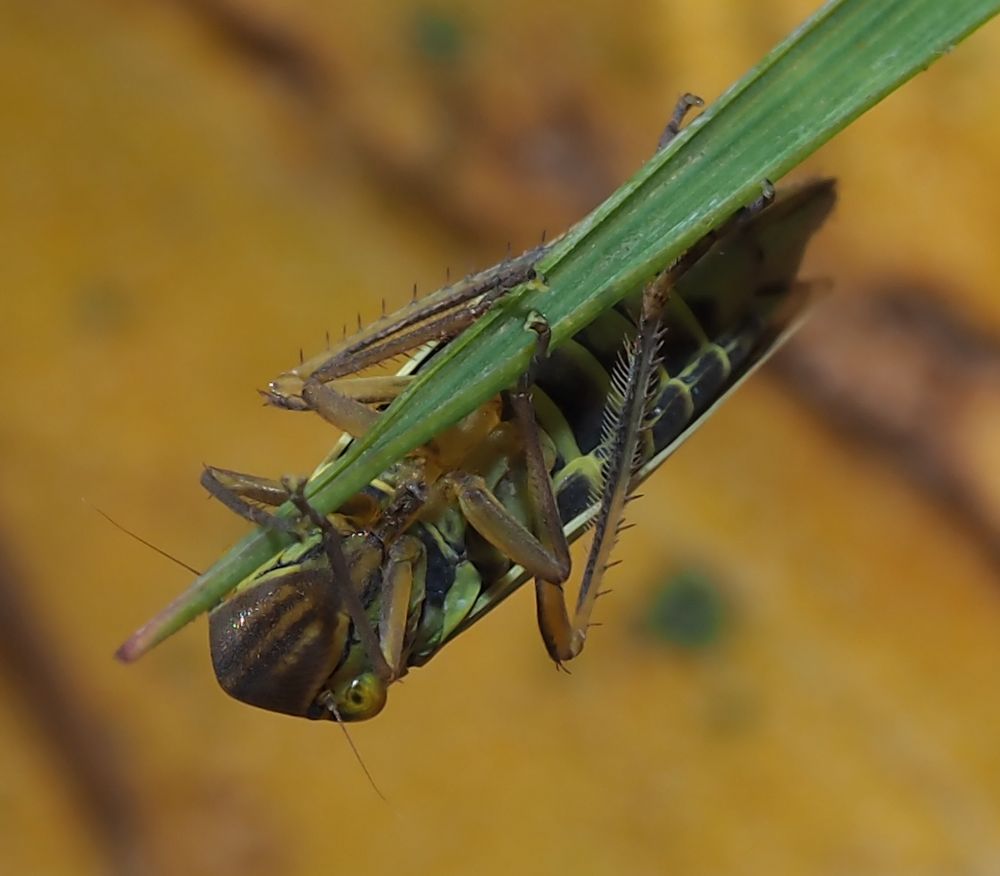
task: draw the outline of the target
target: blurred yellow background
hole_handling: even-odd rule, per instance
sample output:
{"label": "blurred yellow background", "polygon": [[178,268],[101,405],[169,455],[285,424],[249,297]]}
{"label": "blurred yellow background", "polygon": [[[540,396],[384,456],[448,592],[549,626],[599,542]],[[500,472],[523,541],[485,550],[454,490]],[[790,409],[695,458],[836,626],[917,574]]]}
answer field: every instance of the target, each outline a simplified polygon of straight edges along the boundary
{"label": "blurred yellow background", "polygon": [[[0,432],[0,539],[13,565],[0,602],[9,671],[0,675],[0,873],[274,873],[989,874],[1000,872],[1000,395],[996,357],[968,366],[982,392],[959,410],[931,408],[911,436],[980,504],[964,515],[876,443],[846,432],[772,372],[754,379],[648,484],[588,650],[567,676],[555,673],[540,644],[527,588],[393,691],[385,714],[351,732],[388,802],[378,799],[336,727],[259,712],[227,699],[213,681],[203,620],[130,668],[110,659],[123,637],[188,583],[188,575],[107,525],[92,505],[202,569],[245,531],[241,521],[205,497],[197,482],[202,462],[269,475],[310,471],[334,438],[322,421],[262,408],[253,390],[360,315],[364,320],[453,274],[487,264],[577,220],[647,159],[678,93],[689,89],[711,100],[815,7],[811,0],[580,3],[359,3],[250,0],[148,1],[0,3],[0,304],[4,385]],[[799,172],[839,177],[841,206],[811,250],[806,274],[832,278],[841,302],[896,287],[925,289],[986,338],[1000,337],[1000,113],[1000,29],[993,23],[845,132]],[[638,633],[659,584],[686,568],[710,580],[726,622],[703,648],[666,643]]]}

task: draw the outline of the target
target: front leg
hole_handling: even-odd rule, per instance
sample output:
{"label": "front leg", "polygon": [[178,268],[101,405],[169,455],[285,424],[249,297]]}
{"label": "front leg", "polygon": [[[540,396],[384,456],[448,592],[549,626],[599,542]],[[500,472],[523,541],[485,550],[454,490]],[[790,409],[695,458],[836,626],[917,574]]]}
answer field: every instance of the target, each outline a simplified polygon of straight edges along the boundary
{"label": "front leg", "polygon": [[239,516],[261,527],[294,533],[295,528],[291,521],[271,513],[260,506],[277,508],[289,499],[287,488],[278,481],[206,465],[199,481],[210,495]]}
{"label": "front leg", "polygon": [[444,478],[443,488],[457,500],[469,524],[492,545],[536,578],[539,624],[544,643],[551,657],[558,663],[572,656],[568,643],[572,637],[572,629],[565,610],[562,585],[571,572],[571,559],[542,446],[540,433],[531,400],[531,390],[538,367],[546,359],[550,335],[548,323],[537,313],[530,318],[526,327],[538,336],[530,365],[508,396],[519,438],[521,456],[526,472],[530,528],[523,523],[494,496],[480,476],[455,471]]}

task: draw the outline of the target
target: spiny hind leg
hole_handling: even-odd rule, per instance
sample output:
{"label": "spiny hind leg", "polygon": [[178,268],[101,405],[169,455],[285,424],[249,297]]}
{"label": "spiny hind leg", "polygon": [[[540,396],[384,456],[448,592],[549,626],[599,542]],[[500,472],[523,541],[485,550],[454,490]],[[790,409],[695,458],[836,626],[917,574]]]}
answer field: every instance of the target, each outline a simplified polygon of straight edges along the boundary
{"label": "spiny hind leg", "polygon": [[645,287],[637,334],[614,369],[611,388],[605,414],[602,442],[601,499],[597,515],[594,535],[572,618],[562,588],[544,579],[536,579],[536,597],[539,625],[550,656],[558,663],[574,658],[583,650],[603,575],[610,566],[610,555],[621,530],[624,510],[631,497],[632,479],[640,461],[643,444],[650,427],[650,414],[659,380],[660,325],[673,281],[673,271],[664,271]]}
{"label": "spiny hind leg", "polygon": [[[583,646],[600,578],[607,564],[606,557],[618,531],[619,505],[624,505],[633,468],[632,461],[644,421],[645,393],[641,398],[639,425],[627,433],[622,453],[629,458],[622,475],[607,473],[606,485],[620,480],[617,503],[604,498],[603,515],[610,536],[595,544],[572,620],[568,609],[563,585],[570,572],[571,561],[529,391],[539,366],[547,356],[549,329],[543,318],[533,317],[527,327],[536,332],[538,338],[530,366],[507,397],[514,414],[525,471],[530,527],[525,526],[488,488],[482,477],[456,471],[445,477],[467,520],[487,541],[535,577],[537,617],[542,639],[551,658],[559,665],[579,654]],[[649,309],[649,321],[658,316],[666,299],[662,280],[644,294],[644,313]],[[640,325],[640,337],[650,336],[650,343],[637,344],[652,362],[659,340],[655,326],[644,330]],[[634,379],[645,388],[649,378],[640,374]],[[622,396],[626,394],[622,378]]]}
{"label": "spiny hind leg", "polygon": [[343,416],[343,407],[317,389],[317,385],[329,388],[333,381],[414,350],[427,343],[451,339],[484,315],[507,292],[534,276],[534,265],[549,247],[542,245],[444,288],[379,319],[344,342],[339,349],[310,359],[273,380],[262,394],[270,404],[292,410],[316,410],[319,404],[321,415]]}
{"label": "spiny hind leg", "polygon": [[416,347],[430,340],[447,340],[453,338],[485,312],[483,302],[476,302],[465,310],[436,317],[427,324],[398,337],[391,338],[348,355],[343,351],[324,361],[313,370],[303,365],[302,374],[292,372],[275,381],[262,394],[269,404],[286,409],[313,411],[332,425],[354,437],[362,437],[377,421],[380,412],[369,406],[393,401],[414,379],[411,375],[345,378],[339,375],[358,371]]}

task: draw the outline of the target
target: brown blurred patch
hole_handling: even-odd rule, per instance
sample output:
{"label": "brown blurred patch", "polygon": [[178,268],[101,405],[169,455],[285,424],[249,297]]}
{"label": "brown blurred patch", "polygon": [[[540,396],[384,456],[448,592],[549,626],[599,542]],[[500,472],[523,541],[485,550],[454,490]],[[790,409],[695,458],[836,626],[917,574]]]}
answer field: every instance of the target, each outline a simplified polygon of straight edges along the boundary
{"label": "brown blurred patch", "polygon": [[115,732],[103,719],[93,697],[73,667],[72,658],[61,648],[58,636],[39,618],[26,591],[26,581],[0,542],[0,671],[8,678],[26,714],[48,748],[94,840],[104,853],[108,872],[123,876],[160,872],[154,869],[138,805],[140,798],[129,774],[128,759]]}
{"label": "brown blurred patch", "polygon": [[[309,17],[294,9],[262,10],[239,0],[175,0],[244,69],[269,80],[298,111],[294,117],[321,163],[337,162],[347,154],[387,196],[470,241],[494,241],[512,234],[538,236],[547,217],[557,228],[576,220],[606,197],[622,179],[623,158],[606,122],[570,70],[564,78],[547,74],[545,59],[553,50],[534,58],[540,63],[529,89],[518,89],[515,105],[501,85],[517,81],[517,60],[496,51],[501,40],[479,20],[481,11],[433,9],[380,13],[386,55],[378,60],[378,75],[372,76],[372,56],[352,59],[344,44],[352,38],[346,15],[337,29],[309,32]],[[405,101],[417,108],[410,118],[398,108]],[[490,68],[491,64],[511,64],[512,71]],[[387,86],[394,92],[390,99],[379,91]],[[651,152],[656,132],[648,132]]]}
{"label": "brown blurred patch", "polygon": [[825,418],[854,438],[860,446],[886,455],[910,477],[952,509],[964,527],[987,548],[1000,565],[1000,338],[974,326],[938,293],[916,282],[897,280],[876,284],[869,293],[832,298],[777,358],[783,377]]}

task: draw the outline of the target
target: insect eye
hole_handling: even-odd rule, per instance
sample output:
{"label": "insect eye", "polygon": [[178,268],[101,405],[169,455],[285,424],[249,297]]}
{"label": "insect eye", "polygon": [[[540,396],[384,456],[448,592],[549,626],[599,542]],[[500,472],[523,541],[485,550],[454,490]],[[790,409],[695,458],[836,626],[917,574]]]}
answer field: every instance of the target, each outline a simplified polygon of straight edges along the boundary
{"label": "insect eye", "polygon": [[368,719],[378,714],[385,705],[387,696],[385,683],[374,673],[366,672],[354,678],[336,692],[335,700],[336,712],[340,719],[346,721],[358,721]]}

